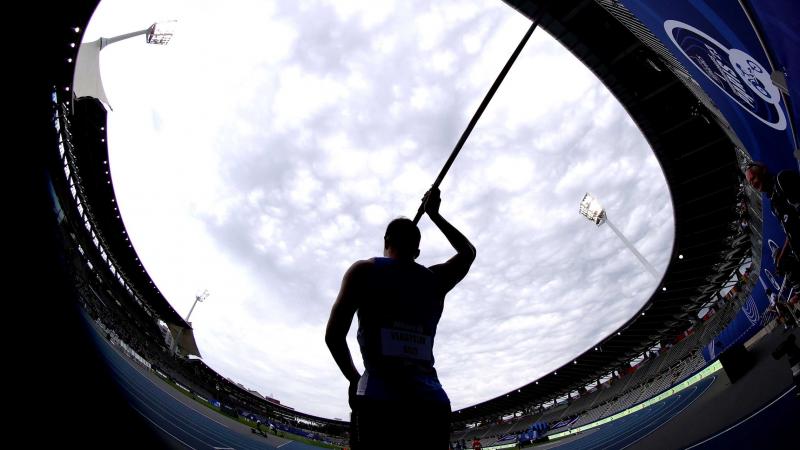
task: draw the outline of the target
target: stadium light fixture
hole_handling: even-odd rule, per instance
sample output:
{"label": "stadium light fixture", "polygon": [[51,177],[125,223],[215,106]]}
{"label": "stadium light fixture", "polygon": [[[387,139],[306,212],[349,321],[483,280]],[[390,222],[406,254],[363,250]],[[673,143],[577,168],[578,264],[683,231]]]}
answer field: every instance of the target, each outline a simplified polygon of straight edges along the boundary
{"label": "stadium light fixture", "polygon": [[597,198],[587,192],[581,201],[579,209],[580,214],[599,226],[606,222],[618,237],[634,255],[651,275],[654,279],[658,278],[655,269],[622,233],[608,218],[606,211],[602,206]]}
{"label": "stadium light fixture", "polygon": [[153,23],[147,30],[146,37],[146,42],[149,44],[160,45],[164,45],[168,44],[174,34],[176,20],[169,20],[171,21]]}
{"label": "stadium light fixture", "polygon": [[591,194],[587,192],[582,200],[580,204],[579,213],[599,226],[606,220],[606,213],[604,209],[597,198],[596,198]]}

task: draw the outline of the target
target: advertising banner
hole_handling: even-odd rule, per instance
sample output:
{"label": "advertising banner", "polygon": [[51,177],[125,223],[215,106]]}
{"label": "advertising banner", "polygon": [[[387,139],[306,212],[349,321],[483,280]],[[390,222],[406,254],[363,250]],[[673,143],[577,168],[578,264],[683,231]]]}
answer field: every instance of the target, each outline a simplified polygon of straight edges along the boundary
{"label": "advertising banner", "polygon": [[[775,171],[789,167],[798,168],[793,153],[796,147],[788,121],[790,117],[778,89],[771,81],[771,68],[758,36],[740,3],[732,0],[676,0],[672,1],[644,0],[621,0],[623,4],[653,33],[686,69],[695,81],[714,102],[753,158],[762,161]],[[797,30],[785,30],[787,22],[780,29],[770,26],[770,42],[781,42],[780,52],[783,64],[790,64],[797,53],[797,47],[790,47],[797,37]],[[797,17],[797,7],[787,2],[772,2],[774,7],[770,14],[778,14],[782,17]]]}
{"label": "advertising banner", "polygon": [[[621,0],[622,4],[642,22],[686,69],[694,82],[709,96],[753,159],[765,163],[773,174],[785,169],[797,170],[795,130],[800,113],[800,7],[796,0],[678,0],[670,1],[648,0]],[[704,355],[709,362],[727,347],[751,336],[760,329],[760,317],[769,305],[766,291],[779,292],[783,279],[776,276],[772,249],[783,247],[785,232],[772,213],[768,197],[762,194],[763,244],[759,278],[743,308],[727,328],[703,350]],[[786,80],[783,86],[794,101],[789,109],[779,88],[773,81],[773,65],[777,76]]]}

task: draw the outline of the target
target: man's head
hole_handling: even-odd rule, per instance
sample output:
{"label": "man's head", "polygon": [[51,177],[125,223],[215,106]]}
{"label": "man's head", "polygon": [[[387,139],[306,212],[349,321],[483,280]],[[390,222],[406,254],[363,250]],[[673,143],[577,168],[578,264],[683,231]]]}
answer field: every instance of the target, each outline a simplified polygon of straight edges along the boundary
{"label": "man's head", "polygon": [[755,189],[760,192],[764,192],[767,187],[768,181],[770,176],[766,166],[762,163],[758,162],[751,162],[745,170],[745,176],[749,184]]}
{"label": "man's head", "polygon": [[414,260],[419,254],[419,246],[421,235],[419,228],[408,218],[401,217],[391,221],[387,227],[384,239],[384,255],[394,257],[400,259],[407,259]]}

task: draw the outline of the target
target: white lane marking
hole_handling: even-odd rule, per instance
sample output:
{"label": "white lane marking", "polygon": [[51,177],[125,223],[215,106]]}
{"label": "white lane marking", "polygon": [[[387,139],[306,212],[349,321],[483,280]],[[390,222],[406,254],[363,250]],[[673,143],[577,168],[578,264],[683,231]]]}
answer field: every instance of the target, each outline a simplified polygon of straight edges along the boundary
{"label": "white lane marking", "polygon": [[[116,375],[118,383],[125,383],[131,394],[135,391],[139,394],[138,398],[146,408],[175,426],[180,430],[199,440],[210,447],[215,448],[209,443],[175,423],[176,421],[183,422],[198,433],[214,441],[228,440],[223,436],[217,436],[217,432],[201,424],[197,424],[188,417],[177,415],[157,399],[149,395],[136,385],[126,373],[111,360],[112,356],[103,355],[108,368]],[[168,391],[150,378],[143,370],[118,351],[114,346],[103,340],[101,335],[97,345],[105,345],[118,359],[124,361],[128,366],[133,368],[133,372],[140,376],[132,375],[137,379],[144,378],[163,392],[170,396],[186,409],[200,416],[210,420],[230,430],[236,432],[232,428],[206,415],[187,405]],[[194,449],[154,422],[130,402],[131,407],[160,429],[190,448]],[[161,414],[144,400],[149,400],[156,406],[163,409],[165,413],[171,415],[173,420]],[[219,448],[232,448],[230,447],[215,447]],[[252,448],[248,446],[244,448]]]}
{"label": "white lane marking", "polygon": [[[134,391],[139,394],[138,398],[144,406],[160,417],[164,419],[178,428],[200,440],[205,444],[212,448],[212,445],[198,437],[197,433],[210,440],[220,443],[228,439],[217,435],[216,431],[209,428],[201,423],[197,423],[188,417],[185,417],[172,411],[157,399],[148,395],[143,388],[138,388],[132,380],[125,374],[121,371],[122,369],[111,364],[109,366],[114,373],[119,377],[119,381],[123,380],[128,384],[129,392],[134,393]],[[206,418],[208,417],[189,407],[178,400],[178,404],[182,405],[189,411]],[[162,409],[165,414],[170,414],[170,418],[166,417],[154,409],[153,404]],[[177,424],[178,422],[187,427],[192,429],[195,434],[191,433]],[[146,397],[153,405],[151,405],[144,401]],[[152,380],[148,380],[161,390]]]}
{"label": "white lane marking", "polygon": [[286,442],[276,447],[276,448],[280,448],[286,445],[291,443],[293,441],[290,441]]}
{"label": "white lane marking", "polygon": [[132,408],[155,426],[172,437],[174,439],[181,443],[190,449],[195,450],[194,448],[177,437],[156,423],[135,407],[131,405]]}
{"label": "white lane marking", "polygon": [[698,443],[686,448],[686,450],[696,447],[717,437],[742,424],[753,417],[769,407],[794,390],[797,386],[793,386],[785,392],[782,395],[749,416],[730,426],[724,430]]}
{"label": "white lane marking", "polygon": [[[135,372],[141,375],[139,378],[145,378],[158,389],[171,397],[188,410],[196,414],[212,421],[236,433],[239,433],[227,425],[216,420],[186,404],[177,397],[171,394],[167,389],[166,383],[161,381],[165,386],[160,385],[151,379],[147,374],[143,374],[141,368],[136,365],[114,347],[107,342],[102,340],[100,335],[101,341],[98,345],[105,344],[120,359],[133,368]],[[188,422],[186,425],[194,429],[205,437],[215,441],[225,440],[223,437],[217,436],[215,431],[201,424],[197,424],[188,417],[176,416],[171,420],[159,413],[150,405],[146,403],[141,404],[146,407],[162,418],[175,425],[175,421]],[[141,395],[144,392],[134,384],[126,374],[123,373],[120,368],[115,367],[114,363],[108,360],[109,356],[103,355],[107,362],[107,366],[115,373],[118,378],[117,382],[125,381],[127,385]],[[151,401],[160,408],[164,409],[166,414],[175,415],[156,399],[148,395],[147,399]],[[178,426],[177,428],[191,435],[210,447],[212,446],[195,435]],[[156,426],[174,437],[174,436],[156,424]],[[137,409],[140,414],[144,415],[142,412]],[[138,399],[144,402],[143,398]],[[148,421],[153,422],[149,417]],[[132,403],[130,407],[134,407]]]}
{"label": "white lane marking", "polygon": [[[676,417],[696,401],[713,385],[716,380],[716,374],[713,381],[706,386],[704,390],[699,394],[689,403],[676,413],[674,414],[665,421],[643,436],[619,450],[623,450],[638,442],[651,434]],[[680,397],[681,393],[676,396]]]}
{"label": "white lane marking", "polygon": [[[196,434],[191,432],[184,428],[183,428],[167,417],[155,410],[152,406],[142,402],[142,405],[178,429],[184,432],[198,440],[209,447],[213,447],[213,445],[203,439]],[[212,436],[198,429],[194,426],[192,422],[189,422],[187,425],[191,428],[195,429],[200,434],[216,443],[220,443],[221,439],[216,436]],[[142,411],[137,409],[132,405],[130,406],[136,409],[140,414],[145,415]]]}
{"label": "white lane marking", "polygon": [[[167,419],[171,423],[178,421],[182,422],[204,435],[213,439],[216,437],[208,434],[215,434],[212,430],[202,424],[195,423],[189,417],[185,417],[170,410],[165,403],[152,396],[142,387],[136,386],[134,382],[125,374],[114,367],[112,369],[118,377],[126,382],[130,393],[139,395],[136,398],[145,406],[163,418]],[[153,406],[159,407],[165,414],[168,414],[172,417],[168,418],[157,412]],[[178,404],[185,406],[182,402]],[[193,411],[190,407],[188,410]],[[149,405],[145,400],[149,401]]]}
{"label": "white lane marking", "polygon": [[[180,403],[185,404],[177,397],[170,392],[163,388],[165,387],[159,385],[148,376],[144,374],[143,378],[150,382],[160,390],[168,395]],[[205,414],[190,407],[190,409],[196,413],[200,414],[218,424],[228,429],[231,429],[231,427]],[[131,361],[127,360],[129,359],[123,355],[120,355],[125,362],[129,365],[135,369],[139,369],[133,365]],[[168,388],[173,389],[171,386]],[[162,383],[166,383],[162,381]]]}

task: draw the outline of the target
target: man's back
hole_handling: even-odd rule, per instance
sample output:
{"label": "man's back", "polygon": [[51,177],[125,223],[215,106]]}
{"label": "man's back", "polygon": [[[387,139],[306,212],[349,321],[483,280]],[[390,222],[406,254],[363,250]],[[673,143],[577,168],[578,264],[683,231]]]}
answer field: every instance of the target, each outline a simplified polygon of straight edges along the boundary
{"label": "man's back", "polygon": [[388,258],[373,258],[365,271],[363,290],[358,307],[359,328],[358,336],[367,376],[362,377],[357,394],[380,399],[433,400],[444,402],[448,400],[438,381],[434,365],[433,346],[437,326],[442,313],[444,298],[442,286],[436,273],[412,261],[405,261]]}

